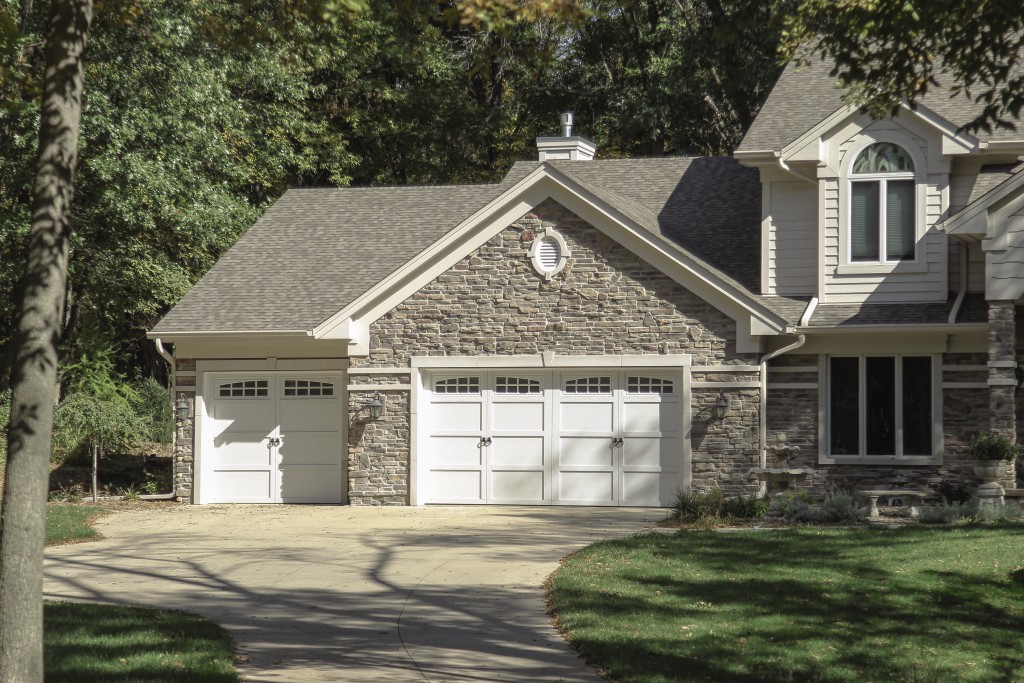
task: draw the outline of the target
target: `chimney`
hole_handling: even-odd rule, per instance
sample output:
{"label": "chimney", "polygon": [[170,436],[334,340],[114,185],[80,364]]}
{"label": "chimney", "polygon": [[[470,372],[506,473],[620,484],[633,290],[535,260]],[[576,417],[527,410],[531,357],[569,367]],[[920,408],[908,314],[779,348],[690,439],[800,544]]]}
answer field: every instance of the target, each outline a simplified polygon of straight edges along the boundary
{"label": "chimney", "polygon": [[538,137],[536,141],[538,150],[538,157],[540,161],[557,160],[586,161],[593,160],[596,150],[595,143],[583,137],[573,135],[573,112],[565,112],[560,115],[561,137]]}

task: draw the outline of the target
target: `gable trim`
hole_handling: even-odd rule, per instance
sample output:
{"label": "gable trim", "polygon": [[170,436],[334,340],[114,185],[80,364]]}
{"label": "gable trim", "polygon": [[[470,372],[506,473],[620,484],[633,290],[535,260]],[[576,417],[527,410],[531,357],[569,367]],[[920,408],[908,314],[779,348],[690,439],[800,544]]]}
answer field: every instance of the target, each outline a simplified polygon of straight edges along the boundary
{"label": "gable trim", "polygon": [[[755,300],[739,287],[725,280],[676,245],[646,229],[620,209],[598,197],[570,176],[547,164],[543,164],[453,229],[403,266],[313,329],[312,336],[318,339],[342,338],[356,325],[363,329],[484,244],[496,234],[549,198],[557,202],[597,229],[628,248],[651,265],[723,312],[736,321],[738,335],[777,334],[786,329],[788,322]],[[353,354],[368,353],[367,338],[363,335],[349,346]]]}
{"label": "gable trim", "polygon": [[1011,196],[1024,185],[1024,173],[1019,173],[998,185],[940,225],[941,229],[948,234],[987,234],[989,229],[987,215],[989,211],[994,205]]}

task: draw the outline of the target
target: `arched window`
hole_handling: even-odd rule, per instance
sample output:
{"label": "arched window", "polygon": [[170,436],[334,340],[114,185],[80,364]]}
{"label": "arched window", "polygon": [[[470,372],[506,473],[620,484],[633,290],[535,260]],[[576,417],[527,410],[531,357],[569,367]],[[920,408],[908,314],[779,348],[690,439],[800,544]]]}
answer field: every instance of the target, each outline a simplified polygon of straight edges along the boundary
{"label": "arched window", "polygon": [[914,164],[906,150],[892,143],[880,142],[869,145],[858,156],[852,166],[850,176],[850,262],[894,262],[914,259],[916,238],[915,185]]}

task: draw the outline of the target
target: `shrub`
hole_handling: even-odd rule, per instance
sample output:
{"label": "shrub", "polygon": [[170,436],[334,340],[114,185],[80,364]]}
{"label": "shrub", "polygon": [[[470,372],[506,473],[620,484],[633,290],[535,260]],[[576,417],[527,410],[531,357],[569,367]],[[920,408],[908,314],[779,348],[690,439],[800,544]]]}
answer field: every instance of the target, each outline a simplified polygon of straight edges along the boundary
{"label": "shrub", "polygon": [[972,488],[967,481],[962,478],[951,475],[945,475],[938,483],[931,486],[941,500],[950,503],[967,503],[972,499],[973,495]]}
{"label": "shrub", "polygon": [[979,522],[999,522],[1016,521],[1022,519],[1022,512],[1019,506],[1016,502],[1010,503],[1005,503],[1000,504],[980,505],[977,507],[974,519]]}
{"label": "shrub", "polygon": [[750,495],[742,495],[732,498],[725,499],[723,510],[724,514],[730,518],[737,519],[760,519],[766,515],[771,502],[766,498],[760,498],[752,494]]}
{"label": "shrub", "polygon": [[830,521],[827,514],[823,508],[814,505],[801,498],[794,498],[788,505],[782,517],[787,522],[793,524],[815,524]]}
{"label": "shrub", "polygon": [[723,518],[725,498],[720,489],[713,489],[707,493],[700,493],[691,489],[687,491],[681,490],[677,492],[675,502],[672,509],[671,519],[678,522],[697,522],[702,520],[719,519]]}
{"label": "shrub", "polygon": [[136,381],[133,385],[135,395],[132,401],[133,406],[140,416],[150,427],[146,430],[149,440],[160,443],[171,443],[174,427],[174,417],[171,397],[167,388],[153,378],[145,378]]}
{"label": "shrub", "polygon": [[948,524],[961,521],[974,519],[976,512],[976,506],[968,501],[945,501],[940,504],[922,506],[918,507],[918,520],[924,524]]}
{"label": "shrub", "polygon": [[868,517],[869,509],[866,505],[858,505],[856,496],[848,491],[837,490],[827,496],[823,504],[822,509],[827,521],[835,523],[852,524],[863,522]]}
{"label": "shrub", "polygon": [[970,452],[974,459],[982,461],[1015,461],[1021,455],[1022,445],[1015,443],[1009,436],[988,432],[983,432],[976,435],[971,443]]}
{"label": "shrub", "polygon": [[788,489],[777,494],[772,497],[767,514],[774,517],[785,517],[790,506],[797,501],[810,505],[814,504],[814,499],[808,492],[797,489]]}
{"label": "shrub", "polygon": [[7,437],[7,431],[10,415],[11,394],[10,390],[0,393],[0,464],[6,460]]}

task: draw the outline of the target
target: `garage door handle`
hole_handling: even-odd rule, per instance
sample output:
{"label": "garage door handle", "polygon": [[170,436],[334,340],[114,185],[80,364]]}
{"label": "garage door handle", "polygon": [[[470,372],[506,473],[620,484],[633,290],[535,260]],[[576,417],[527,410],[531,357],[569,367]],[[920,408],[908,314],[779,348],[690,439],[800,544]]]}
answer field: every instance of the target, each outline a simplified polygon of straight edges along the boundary
{"label": "garage door handle", "polygon": [[269,439],[268,440],[268,448],[271,447],[278,447],[282,444],[280,438],[271,438]]}
{"label": "garage door handle", "polygon": [[622,447],[624,443],[624,439],[620,437],[616,438],[613,438],[611,442],[611,446],[614,447]]}
{"label": "garage door handle", "polygon": [[489,446],[493,443],[491,437],[482,437],[478,444],[478,448],[481,448],[485,446]]}

